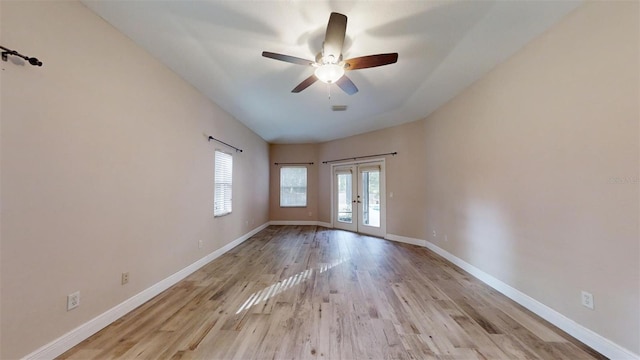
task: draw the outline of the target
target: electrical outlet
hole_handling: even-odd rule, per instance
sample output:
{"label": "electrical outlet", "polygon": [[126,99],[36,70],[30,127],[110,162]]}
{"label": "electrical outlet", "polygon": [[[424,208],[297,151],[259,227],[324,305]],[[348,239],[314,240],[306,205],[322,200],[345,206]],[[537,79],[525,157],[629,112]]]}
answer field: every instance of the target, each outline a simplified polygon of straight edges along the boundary
{"label": "electrical outlet", "polygon": [[436,230],[433,230],[433,237],[436,237],[437,235]]}
{"label": "electrical outlet", "polygon": [[78,291],[67,296],[67,311],[69,311],[79,306],[80,302],[80,292]]}
{"label": "electrical outlet", "polygon": [[127,272],[123,272],[121,278],[121,284],[124,285],[128,283],[129,281],[129,273]]}
{"label": "electrical outlet", "polygon": [[594,309],[594,299],[592,294],[588,292],[584,291],[581,291],[581,299],[582,305],[592,310]]}
{"label": "electrical outlet", "polygon": [[198,248],[200,248],[200,250],[203,246],[203,240],[199,240],[198,243]]}

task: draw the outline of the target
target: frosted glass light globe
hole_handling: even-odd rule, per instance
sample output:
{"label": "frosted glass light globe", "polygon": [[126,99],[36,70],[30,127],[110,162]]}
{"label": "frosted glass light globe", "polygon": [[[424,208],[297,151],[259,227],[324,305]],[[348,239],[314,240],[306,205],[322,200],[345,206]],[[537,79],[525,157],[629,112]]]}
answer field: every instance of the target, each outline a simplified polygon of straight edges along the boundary
{"label": "frosted glass light globe", "polygon": [[315,69],[315,76],[321,81],[325,83],[334,83],[338,80],[344,75],[345,71],[343,67],[339,65],[335,64],[324,64]]}

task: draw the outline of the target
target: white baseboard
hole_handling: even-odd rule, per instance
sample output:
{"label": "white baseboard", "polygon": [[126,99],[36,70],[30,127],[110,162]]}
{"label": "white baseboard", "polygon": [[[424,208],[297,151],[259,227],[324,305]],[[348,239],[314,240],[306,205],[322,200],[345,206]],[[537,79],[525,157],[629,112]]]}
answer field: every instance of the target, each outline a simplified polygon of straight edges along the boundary
{"label": "white baseboard", "polygon": [[67,333],[59,338],[43,346],[26,356],[22,359],[52,359],[62,354],[73,347],[110,324],[151,299],[188,276],[213,260],[219,257],[251,237],[268,226],[270,223],[265,223],[197,261],[119,304]]}
{"label": "white baseboard", "polygon": [[391,234],[387,234],[386,239],[402,242],[425,247],[446,259],[524,307],[553,324],[575,338],[611,359],[619,359],[640,360],[640,356],[583,326],[579,324],[558,312],[503,282],[430,242],[426,240],[410,238]]}
{"label": "white baseboard", "polygon": [[426,241],[424,240],[407,237],[391,234],[386,234],[385,239],[394,241],[399,242],[415,245],[423,247],[426,247]]}
{"label": "white baseboard", "polygon": [[321,226],[331,228],[334,226],[330,223],[328,223],[317,221],[311,221],[291,220],[273,220],[268,223],[271,225],[281,225],[304,226]]}

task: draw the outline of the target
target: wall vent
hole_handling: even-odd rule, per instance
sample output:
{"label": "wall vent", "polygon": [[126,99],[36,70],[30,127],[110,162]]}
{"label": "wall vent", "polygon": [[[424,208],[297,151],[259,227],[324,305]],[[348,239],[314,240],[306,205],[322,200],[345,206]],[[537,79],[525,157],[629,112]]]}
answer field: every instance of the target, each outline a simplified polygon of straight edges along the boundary
{"label": "wall vent", "polygon": [[347,105],[333,105],[332,107],[332,111],[346,111],[347,109]]}

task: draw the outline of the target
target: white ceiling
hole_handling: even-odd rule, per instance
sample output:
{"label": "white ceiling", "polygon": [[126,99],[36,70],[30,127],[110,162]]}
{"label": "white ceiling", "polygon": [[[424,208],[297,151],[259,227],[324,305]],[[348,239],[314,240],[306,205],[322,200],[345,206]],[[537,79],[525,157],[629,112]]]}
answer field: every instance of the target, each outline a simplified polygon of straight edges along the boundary
{"label": "white ceiling", "polygon": [[[424,118],[580,5],[580,1],[451,1],[305,1],[301,0],[273,1],[222,1],[218,0],[182,1],[133,1],[83,0],[84,4],[118,29],[267,141],[273,143],[297,143],[320,142],[362,133]],[[328,85],[318,82],[298,94],[290,93],[295,86],[314,72],[312,68],[261,57],[261,51],[270,51],[313,60],[321,48],[329,16],[332,11],[348,15],[347,31],[343,55],[348,58],[381,53],[396,52],[400,55],[397,64],[346,72],[360,91],[350,97],[334,85]],[[348,105],[348,111],[332,112],[331,105]]]}

